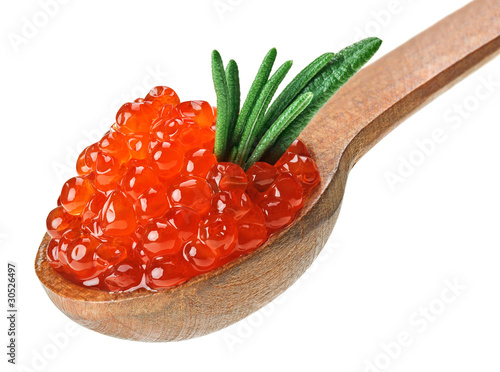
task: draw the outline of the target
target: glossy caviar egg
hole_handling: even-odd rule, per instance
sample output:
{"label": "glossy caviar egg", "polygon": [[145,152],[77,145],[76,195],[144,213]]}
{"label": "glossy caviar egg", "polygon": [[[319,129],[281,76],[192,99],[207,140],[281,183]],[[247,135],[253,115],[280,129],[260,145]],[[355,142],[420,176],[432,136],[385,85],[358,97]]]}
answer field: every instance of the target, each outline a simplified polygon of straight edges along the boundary
{"label": "glossy caviar egg", "polygon": [[153,220],[146,225],[142,240],[145,253],[151,258],[155,258],[155,257],[177,253],[181,248],[181,240],[175,227],[170,224],[167,220],[160,218],[161,219]]}
{"label": "glossy caviar egg", "polygon": [[136,228],[137,222],[132,202],[126,198],[126,197],[121,191],[113,191],[107,198],[100,215],[100,221],[104,233],[111,236],[123,236],[132,234]]}
{"label": "glossy caviar egg", "polygon": [[295,154],[307,157],[311,157],[311,155],[305,144],[301,141],[297,139],[296,139],[288,149],[288,152],[291,152]]}
{"label": "glossy caviar egg", "polygon": [[134,204],[134,208],[136,217],[138,222],[142,224],[147,223],[150,219],[159,217],[165,214],[169,207],[168,199],[166,195],[166,191],[163,186],[159,185],[151,187],[140,195]]}
{"label": "glossy caviar egg", "polygon": [[196,124],[190,124],[180,129],[178,134],[175,139],[177,144],[185,151],[188,151],[193,149],[197,149],[203,146],[203,142],[202,133],[200,127]]}
{"label": "glossy caviar egg", "polygon": [[151,103],[156,110],[160,110],[162,108],[166,105],[177,106],[180,102],[179,98],[174,90],[168,87],[164,86],[157,86],[152,89],[145,98],[144,100]]}
{"label": "glossy caviar egg", "polygon": [[91,171],[95,171],[96,162],[97,158],[97,155],[100,150],[100,149],[97,143],[94,143],[87,148],[85,154],[85,163],[87,166]]}
{"label": "glossy caviar egg", "polygon": [[286,152],[277,164],[279,171],[294,174],[302,184],[304,190],[308,191],[318,185],[320,181],[319,171],[313,159],[305,156],[295,154],[291,152]]}
{"label": "glossy caviar egg", "polygon": [[266,196],[274,198],[279,198],[288,201],[292,208],[296,211],[302,207],[303,203],[303,196],[304,192],[301,184],[293,174],[285,173],[278,176],[266,193]]}
{"label": "glossy caviar egg", "polygon": [[107,268],[112,266],[124,260],[128,257],[129,253],[126,245],[122,244],[117,244],[117,242],[115,241],[100,244],[96,249],[95,254],[95,259],[96,265],[100,268]]}
{"label": "glossy caviar egg", "polygon": [[103,136],[103,138],[99,141],[98,146],[100,150],[106,154],[113,156],[121,164],[126,163],[130,158],[130,152],[128,148],[125,136],[119,132],[111,131]]}
{"label": "glossy caviar egg", "polygon": [[189,118],[196,122],[200,128],[209,127],[213,124],[214,120],[214,114],[212,106],[208,102],[204,101],[187,101],[179,104],[177,108],[181,116]]}
{"label": "glossy caviar egg", "polygon": [[97,155],[100,150],[99,146],[96,142],[83,150],[77,159],[76,168],[78,175],[82,176],[87,175],[93,171],[95,171],[95,164],[97,157]]}
{"label": "glossy caviar egg", "polygon": [[62,268],[62,265],[60,261],[59,262],[58,254],[59,240],[52,238],[54,239],[51,239],[47,247],[47,260],[50,265],[53,269],[57,270]]}
{"label": "glossy caviar egg", "polygon": [[269,234],[266,227],[266,221],[265,216],[262,210],[259,206],[255,205],[243,217],[238,220],[238,242],[237,249],[244,252],[254,250],[263,244],[267,239]]}
{"label": "glossy caviar egg", "polygon": [[141,239],[134,247],[132,250],[130,257],[133,260],[139,263],[145,267],[151,260],[150,258],[146,253]]}
{"label": "glossy caviar egg", "polygon": [[196,211],[201,215],[207,214],[209,209],[212,195],[212,190],[209,185],[203,178],[191,177],[181,181],[170,188],[167,195],[172,206],[182,207],[183,206],[190,208]]}
{"label": "glossy caviar egg", "polygon": [[63,187],[61,192],[60,199],[61,203],[63,207],[69,214],[74,215],[80,215],[88,201],[92,198],[95,189],[90,181],[84,178],[80,177],[73,177],[66,182]]}
{"label": "glossy caviar egg", "polygon": [[153,148],[151,155],[151,166],[155,173],[162,177],[169,177],[178,174],[182,167],[184,161],[184,157],[182,153],[175,147],[169,142],[162,142]]}
{"label": "glossy caviar egg", "polygon": [[223,191],[237,189],[246,190],[248,185],[248,179],[243,169],[239,166],[233,163],[222,162],[213,166],[207,175],[207,179],[213,190],[219,191]]}
{"label": "glossy caviar egg", "polygon": [[217,162],[216,158],[212,151],[202,148],[197,148],[187,152],[185,155],[183,167],[181,172],[185,174],[198,177],[205,178],[210,170]]}
{"label": "glossy caviar egg", "polygon": [[186,243],[188,241],[193,239],[197,236],[198,232],[198,227],[201,220],[201,217],[199,213],[192,209],[187,207],[175,207],[170,209],[165,213],[164,217],[167,222],[175,228],[180,239],[182,243]]}
{"label": "glossy caviar egg", "polygon": [[97,155],[95,171],[95,176],[94,185],[98,190],[103,191],[109,191],[115,189],[117,184],[120,179],[122,175],[120,171],[121,164],[117,159],[112,156],[100,151]]}
{"label": "glossy caviar egg", "polygon": [[132,288],[140,285],[143,278],[143,270],[140,264],[136,262],[130,260],[126,260],[116,265],[112,266],[109,271],[105,274],[104,278],[104,282],[109,291],[114,292],[119,292],[128,290]]}
{"label": "glossy caviar egg", "polygon": [[202,128],[201,132],[200,133],[200,137],[203,143],[203,148],[204,148],[212,152],[213,152],[215,141],[215,130],[212,127],[208,128]]}
{"label": "glossy caviar egg", "polygon": [[187,243],[184,247],[183,253],[185,258],[188,262],[192,264],[195,269],[202,272],[210,270],[216,267],[220,259],[221,254],[219,250],[215,250],[211,248],[205,243],[199,240],[195,240],[195,241]]}
{"label": "glossy caviar egg", "polygon": [[67,213],[65,209],[61,207],[57,207],[49,213],[46,223],[47,227],[47,231],[52,238],[61,238],[65,231],[74,229],[79,227],[79,219],[76,217]]}
{"label": "glossy caviar egg", "polygon": [[100,211],[102,210],[107,198],[105,194],[101,192],[97,191],[86,205],[82,212],[81,217],[81,221],[82,225],[87,225],[93,222],[98,216]]}
{"label": "glossy caviar egg", "polygon": [[160,141],[171,141],[176,139],[182,129],[193,123],[189,120],[178,118],[167,117],[167,118],[157,120],[153,124],[152,132],[156,139]]}
{"label": "glossy caviar egg", "polygon": [[292,207],[288,201],[286,200],[275,197],[266,197],[259,205],[264,213],[265,218],[266,222],[266,226],[269,232],[274,232],[289,225],[293,220],[295,214]]}
{"label": "glossy caviar egg", "polygon": [[139,160],[142,160],[147,158],[149,154],[148,149],[149,149],[150,135],[149,133],[134,133],[126,136],[126,140],[127,146],[129,150],[131,158]]}
{"label": "glossy caviar egg", "polygon": [[134,102],[130,102],[123,105],[119,110],[116,117],[116,126],[120,132],[126,135],[134,133],[149,133],[149,131],[153,121],[157,116],[157,112],[153,107],[151,103],[147,102],[138,103]]}
{"label": "glossy caviar egg", "polygon": [[257,191],[261,193],[266,192],[273,183],[278,176],[279,172],[275,167],[267,163],[261,162],[257,162],[248,169],[247,174],[249,182],[249,186],[253,188]]}
{"label": "glossy caviar egg", "polygon": [[96,263],[94,259],[95,250],[99,244],[98,240],[88,234],[82,234],[68,245],[66,257],[69,267],[73,273],[79,280],[84,281],[91,279],[98,274]]}
{"label": "glossy caviar egg", "polygon": [[116,122],[102,138],[82,151],[76,162],[77,175],[64,184],[55,209],[47,216],[47,231],[51,238],[47,248],[47,260],[51,267],[67,279],[79,285],[112,292],[120,292],[144,288],[156,290],[177,286],[198,275],[215,269],[262,246],[268,238],[291,224],[304,205],[307,193],[320,183],[319,171],[305,144],[297,139],[275,166],[260,161],[245,171],[238,165],[228,162],[218,162],[214,153],[216,108],[204,101],[181,101],[175,92],[164,85],[152,89],[144,99],[139,98],[122,106],[117,113]]}
{"label": "glossy caviar egg", "polygon": [[149,188],[154,186],[159,183],[159,179],[156,173],[148,166],[140,165],[138,166],[131,166],[127,171],[121,180],[120,184],[122,191],[134,200],[136,199],[144,192]]}
{"label": "glossy caviar egg", "polygon": [[232,252],[236,246],[238,235],[238,229],[235,220],[227,214],[215,214],[206,219],[200,227],[199,235],[202,242],[212,249],[218,252],[222,256],[226,256]]}
{"label": "glossy caviar egg", "polygon": [[92,170],[90,166],[86,163],[87,153],[88,147],[82,151],[77,160],[76,165],[76,170],[78,174],[78,175],[83,176],[89,174]]}
{"label": "glossy caviar egg", "polygon": [[265,193],[270,187],[278,176],[279,172],[275,167],[267,163],[261,162],[257,162],[248,169],[246,173],[247,174],[249,185],[248,183],[247,193],[251,196],[253,200],[257,202],[261,200],[265,195]]}
{"label": "glossy caviar egg", "polygon": [[73,278],[74,274],[71,270],[68,264],[68,250],[71,244],[82,236],[82,232],[75,230],[67,230],[64,234],[59,241],[57,249],[53,256],[56,257],[59,263],[59,270],[70,273]]}
{"label": "glossy caviar egg", "polygon": [[248,213],[253,206],[253,203],[250,198],[245,192],[240,189],[236,189],[232,191],[222,191],[217,193],[213,195],[211,202],[212,210],[218,213],[227,213],[236,220],[240,219],[242,217],[247,213]]}
{"label": "glossy caviar egg", "polygon": [[186,271],[183,262],[179,256],[163,256],[153,260],[146,266],[146,284],[152,289],[173,287],[182,283],[189,279],[190,275]]}
{"label": "glossy caviar egg", "polygon": [[[174,105],[169,104],[165,104],[158,112],[158,119],[165,119],[170,117],[174,117],[176,115],[177,111]],[[153,122],[153,127],[155,123],[156,122]]]}

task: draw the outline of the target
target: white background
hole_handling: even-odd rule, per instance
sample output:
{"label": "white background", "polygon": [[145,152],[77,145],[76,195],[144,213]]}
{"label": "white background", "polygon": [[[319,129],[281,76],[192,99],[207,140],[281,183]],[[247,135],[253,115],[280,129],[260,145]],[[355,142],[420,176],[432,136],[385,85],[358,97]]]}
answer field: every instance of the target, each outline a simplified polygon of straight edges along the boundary
{"label": "white background", "polygon": [[[44,232],[46,215],[54,206],[63,181],[73,175],[74,154],[112,123],[119,104],[145,93],[152,85],[171,85],[183,100],[200,99],[216,102],[210,75],[210,51],[216,47],[224,57],[238,60],[245,94],[263,56],[270,47],[277,46],[279,62],[294,58],[294,73],[322,52],[333,51],[366,35],[380,36],[384,41],[379,57],[466,3],[462,1],[408,0],[318,1],[213,0],[195,1],[66,1],[44,17],[41,4],[50,0],[3,1],[0,7],[1,157],[0,210],[0,287],[5,289],[7,260],[18,263],[19,297],[18,371],[147,371],[152,370],[259,371],[287,370],[344,371],[440,371],[499,370],[500,328],[499,261],[500,179],[498,175],[499,137],[500,58],[492,62],[402,124],[359,162],[350,175],[338,224],[321,257],[306,276],[274,303],[239,324],[203,338],[177,343],[149,344],[113,339],[76,326],[52,305],[35,276],[32,263]],[[7,321],[2,310],[0,370],[17,370],[6,363]],[[416,142],[428,142],[437,127],[444,133],[444,139],[423,156]],[[386,181],[389,174],[402,176],[396,186]],[[26,20],[38,23],[35,30],[26,29]],[[0,298],[2,309],[6,308],[6,292]],[[455,295],[446,289],[456,281]],[[483,84],[489,78],[491,94]],[[403,337],[403,347],[393,344]]]}

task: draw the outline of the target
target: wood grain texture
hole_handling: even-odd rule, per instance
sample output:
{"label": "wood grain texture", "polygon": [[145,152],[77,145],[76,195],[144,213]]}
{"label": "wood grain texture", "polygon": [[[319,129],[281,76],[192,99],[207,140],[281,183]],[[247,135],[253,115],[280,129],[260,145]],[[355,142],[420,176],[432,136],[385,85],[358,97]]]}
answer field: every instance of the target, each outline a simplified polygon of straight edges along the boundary
{"label": "wood grain texture", "polygon": [[195,278],[177,288],[156,292],[140,290],[120,295],[83,288],[67,281],[52,270],[46,260],[46,248],[49,238],[45,236],[39,249],[35,264],[36,272],[50,298],[59,309],[81,325],[110,336],[141,341],[167,341],[188,339],[217,331],[242,319],[266,305],[289,287],[303,274],[320,252],[331,233],[339,212],[348,173],[357,160],[403,120],[472,71],[496,55],[500,49],[500,0],[476,0],[422,33],[361,71],[318,113],[301,137],[312,151],[320,169],[322,183],[310,198],[296,222],[253,253],[214,271]]}

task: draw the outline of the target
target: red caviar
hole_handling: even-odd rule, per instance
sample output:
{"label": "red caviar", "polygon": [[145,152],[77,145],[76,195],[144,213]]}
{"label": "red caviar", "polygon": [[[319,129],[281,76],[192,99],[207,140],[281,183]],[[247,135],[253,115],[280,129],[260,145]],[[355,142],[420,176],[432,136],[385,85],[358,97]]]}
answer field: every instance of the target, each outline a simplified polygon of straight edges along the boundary
{"label": "red caviar", "polygon": [[320,182],[319,171],[306,146],[300,141],[296,140],[275,166],[261,162],[255,164],[246,172],[236,164],[224,162],[218,163],[213,152],[216,110],[206,101],[181,101],[171,88],[160,86],[152,89],[146,97],[124,105],[118,111],[116,122],[100,141],[86,148],[79,157],[76,165],[78,176],[70,179],[63,186],[57,207],[47,217],[47,230],[51,238],[47,248],[47,259],[51,266],[64,277],[80,285],[107,291],[118,292],[141,288],[158,289],[176,286],[199,274],[212,270],[236,258],[253,251],[266,242],[270,235],[290,225],[304,204],[305,196]]}

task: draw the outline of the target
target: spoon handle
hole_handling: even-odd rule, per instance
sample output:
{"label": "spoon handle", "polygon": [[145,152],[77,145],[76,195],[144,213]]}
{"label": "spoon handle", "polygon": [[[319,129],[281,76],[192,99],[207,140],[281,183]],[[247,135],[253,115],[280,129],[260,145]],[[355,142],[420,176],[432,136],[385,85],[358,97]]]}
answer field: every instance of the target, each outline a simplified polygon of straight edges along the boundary
{"label": "spoon handle", "polygon": [[316,116],[304,132],[304,137],[313,141],[317,159],[321,159],[322,174],[331,175],[336,172],[341,158],[345,157],[349,169],[363,155],[388,133],[406,118],[492,58],[500,51],[500,0],[475,0],[410,40],[401,46],[362,70],[345,85]]}

